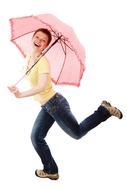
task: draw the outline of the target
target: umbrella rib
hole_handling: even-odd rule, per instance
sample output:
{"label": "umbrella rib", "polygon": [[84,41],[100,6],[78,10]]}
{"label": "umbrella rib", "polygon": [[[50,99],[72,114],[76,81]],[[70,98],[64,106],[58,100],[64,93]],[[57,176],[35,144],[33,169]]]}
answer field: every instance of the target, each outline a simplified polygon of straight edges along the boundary
{"label": "umbrella rib", "polygon": [[[67,41],[64,37],[64,39],[61,39],[61,42],[62,40],[64,44],[71,50],[74,52],[76,51],[65,42]],[[65,41],[63,41],[63,40],[64,40]],[[68,42],[69,42],[70,41],[68,41]]]}
{"label": "umbrella rib", "polygon": [[[64,53],[66,56],[66,50],[65,49],[67,48],[64,49],[63,45],[60,39],[60,43]],[[65,45],[65,42],[62,40],[64,44]],[[65,46],[65,47],[66,47],[67,46]]]}
{"label": "umbrella rib", "polygon": [[[68,47],[73,51],[75,50],[73,50],[67,45],[65,41],[67,40],[64,38],[62,39],[61,37],[60,43],[64,53],[66,54],[65,50],[64,49],[63,45],[64,44],[66,48],[66,45]],[[63,34],[62,36],[64,37]],[[62,45],[62,41],[63,43]]]}
{"label": "umbrella rib", "polygon": [[[63,50],[64,52],[65,55],[64,58],[63,64],[61,70],[57,79],[56,84],[57,84],[59,80],[64,67],[66,59],[66,46],[64,42],[65,47],[65,51]],[[61,44],[62,48],[63,49],[63,48],[63,46]],[[60,43],[61,43],[61,42],[60,41]]]}

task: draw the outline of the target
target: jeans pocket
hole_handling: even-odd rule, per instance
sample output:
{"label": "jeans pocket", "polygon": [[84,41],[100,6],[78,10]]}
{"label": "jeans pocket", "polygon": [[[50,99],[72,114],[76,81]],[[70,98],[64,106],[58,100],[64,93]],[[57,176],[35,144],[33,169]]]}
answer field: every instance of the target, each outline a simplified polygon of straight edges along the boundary
{"label": "jeans pocket", "polygon": [[59,113],[64,112],[66,111],[64,110],[69,111],[70,109],[70,108],[69,104],[66,99],[67,98],[65,98],[61,95],[60,94],[56,96],[45,105],[46,108],[49,114],[53,114],[57,112],[61,112]]}
{"label": "jeans pocket", "polygon": [[64,97],[59,100],[59,105],[62,111],[63,110],[70,111],[70,106],[67,100],[66,101],[66,97],[65,99]]}
{"label": "jeans pocket", "polygon": [[58,104],[54,104],[52,105],[47,109],[49,114],[54,114],[58,109],[59,108]]}

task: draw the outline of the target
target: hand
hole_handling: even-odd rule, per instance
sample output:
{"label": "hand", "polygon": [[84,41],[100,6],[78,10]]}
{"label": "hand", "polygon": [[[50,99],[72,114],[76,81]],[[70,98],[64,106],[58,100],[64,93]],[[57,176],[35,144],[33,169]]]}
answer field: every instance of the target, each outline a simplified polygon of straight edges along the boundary
{"label": "hand", "polygon": [[18,88],[15,86],[9,86],[8,88],[10,91],[12,93],[16,96],[14,97],[20,98],[21,97],[21,93],[20,93]]}
{"label": "hand", "polygon": [[8,88],[12,94],[13,93],[14,93],[19,89],[15,86],[9,86]]}

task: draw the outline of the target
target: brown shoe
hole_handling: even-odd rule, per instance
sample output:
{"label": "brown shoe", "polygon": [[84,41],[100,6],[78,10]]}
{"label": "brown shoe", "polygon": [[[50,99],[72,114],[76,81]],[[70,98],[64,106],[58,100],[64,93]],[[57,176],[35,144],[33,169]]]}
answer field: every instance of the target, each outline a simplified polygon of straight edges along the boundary
{"label": "brown shoe", "polygon": [[57,180],[59,178],[59,174],[58,173],[52,174],[48,173],[43,170],[36,170],[35,173],[36,176],[42,178],[48,178],[52,180]]}
{"label": "brown shoe", "polygon": [[121,111],[115,107],[113,107],[110,103],[106,101],[102,101],[101,106],[105,107],[110,113],[111,115],[116,117],[120,119],[122,119],[123,115]]}

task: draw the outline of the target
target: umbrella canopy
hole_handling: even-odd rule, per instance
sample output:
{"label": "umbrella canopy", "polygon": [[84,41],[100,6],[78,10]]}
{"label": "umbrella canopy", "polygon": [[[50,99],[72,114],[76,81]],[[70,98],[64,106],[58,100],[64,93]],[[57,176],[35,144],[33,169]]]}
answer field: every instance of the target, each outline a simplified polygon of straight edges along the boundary
{"label": "umbrella canopy", "polygon": [[83,73],[85,69],[85,50],[78,39],[73,29],[68,25],[64,23],[56,17],[54,15],[48,14],[40,14],[42,15],[32,16],[20,17],[16,18],[12,18],[10,19],[11,29],[11,40],[18,48],[23,55],[24,56],[26,56],[30,51],[31,45],[31,41],[33,34],[37,29],[42,28],[46,28],[51,32],[52,36],[52,40],[49,46],[46,51],[47,52],[43,52],[47,58],[51,66],[51,73],[52,81],[56,84],[65,84],[78,86],[80,85],[80,81],[83,75]]}

